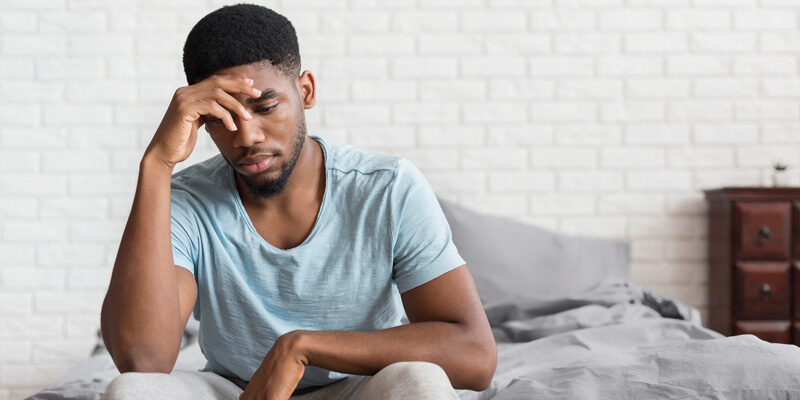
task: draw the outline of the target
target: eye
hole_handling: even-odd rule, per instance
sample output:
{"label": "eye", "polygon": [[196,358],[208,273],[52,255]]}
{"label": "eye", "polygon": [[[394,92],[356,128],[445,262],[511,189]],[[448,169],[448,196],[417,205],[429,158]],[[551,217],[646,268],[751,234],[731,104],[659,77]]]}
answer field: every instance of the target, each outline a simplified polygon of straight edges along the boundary
{"label": "eye", "polygon": [[274,105],[268,107],[264,107],[256,110],[256,112],[264,114],[267,114],[273,110],[278,104],[274,104]]}

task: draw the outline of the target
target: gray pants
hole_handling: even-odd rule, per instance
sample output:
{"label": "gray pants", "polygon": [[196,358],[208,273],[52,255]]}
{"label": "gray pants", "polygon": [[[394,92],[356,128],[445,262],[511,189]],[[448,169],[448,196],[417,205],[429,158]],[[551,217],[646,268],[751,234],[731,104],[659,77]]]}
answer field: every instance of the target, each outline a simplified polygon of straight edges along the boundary
{"label": "gray pants", "polygon": [[[302,394],[298,391],[290,398],[294,400],[316,400],[327,399],[334,400],[411,399],[455,399],[459,398],[443,369],[435,363],[414,361],[394,363],[384,368],[372,376],[354,375],[333,383]],[[170,374],[132,372],[121,374],[110,382],[101,400],[161,399],[188,400],[237,399],[243,391],[244,382],[238,384],[213,372],[187,371],[174,371]]]}

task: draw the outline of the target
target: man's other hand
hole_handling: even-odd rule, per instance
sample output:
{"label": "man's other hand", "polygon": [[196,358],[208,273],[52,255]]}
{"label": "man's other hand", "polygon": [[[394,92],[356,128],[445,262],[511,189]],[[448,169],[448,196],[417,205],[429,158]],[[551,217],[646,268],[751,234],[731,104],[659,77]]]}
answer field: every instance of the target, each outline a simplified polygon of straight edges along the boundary
{"label": "man's other hand", "polygon": [[297,343],[299,331],[292,331],[278,338],[259,367],[253,375],[246,388],[238,400],[288,400],[292,394],[303,375],[308,362],[306,356],[300,352]]}

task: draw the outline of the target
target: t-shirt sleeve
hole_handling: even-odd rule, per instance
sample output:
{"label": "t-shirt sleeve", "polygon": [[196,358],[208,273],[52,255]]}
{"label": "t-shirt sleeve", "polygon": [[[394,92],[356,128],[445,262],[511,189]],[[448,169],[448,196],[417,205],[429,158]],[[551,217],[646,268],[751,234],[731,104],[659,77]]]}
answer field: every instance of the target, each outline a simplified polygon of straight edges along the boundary
{"label": "t-shirt sleeve", "polygon": [[194,277],[198,258],[198,234],[197,221],[194,216],[190,198],[187,192],[173,188],[171,194],[170,220],[171,224],[171,238],[173,258],[173,263],[190,271]]}
{"label": "t-shirt sleeve", "polygon": [[453,269],[465,264],[452,240],[450,228],[435,194],[431,186],[420,170],[409,161],[401,158],[398,162],[391,193],[393,249],[393,278],[401,294],[425,283]]}

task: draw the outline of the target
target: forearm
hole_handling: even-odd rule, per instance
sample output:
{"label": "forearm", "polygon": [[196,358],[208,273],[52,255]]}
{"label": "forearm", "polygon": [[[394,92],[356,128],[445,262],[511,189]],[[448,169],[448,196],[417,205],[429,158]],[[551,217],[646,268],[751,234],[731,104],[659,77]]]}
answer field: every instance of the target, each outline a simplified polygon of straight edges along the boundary
{"label": "forearm", "polygon": [[172,261],[170,229],[170,192],[171,168],[145,156],[140,164],[139,176],[135,195],[128,221],[121,239],[107,294],[102,307],[101,322],[104,341],[117,367],[123,372],[133,370],[159,370],[172,369],[181,341],[180,309],[176,275]]}
{"label": "forearm", "polygon": [[345,373],[363,375],[372,375],[390,364],[402,361],[426,361],[436,363],[444,369],[455,389],[483,390],[491,380],[496,364],[496,348],[492,339],[490,347],[486,339],[475,335],[464,325],[447,322],[431,321],[413,323],[371,332],[349,331],[297,331],[300,350],[306,357],[308,364],[329,370]]}

